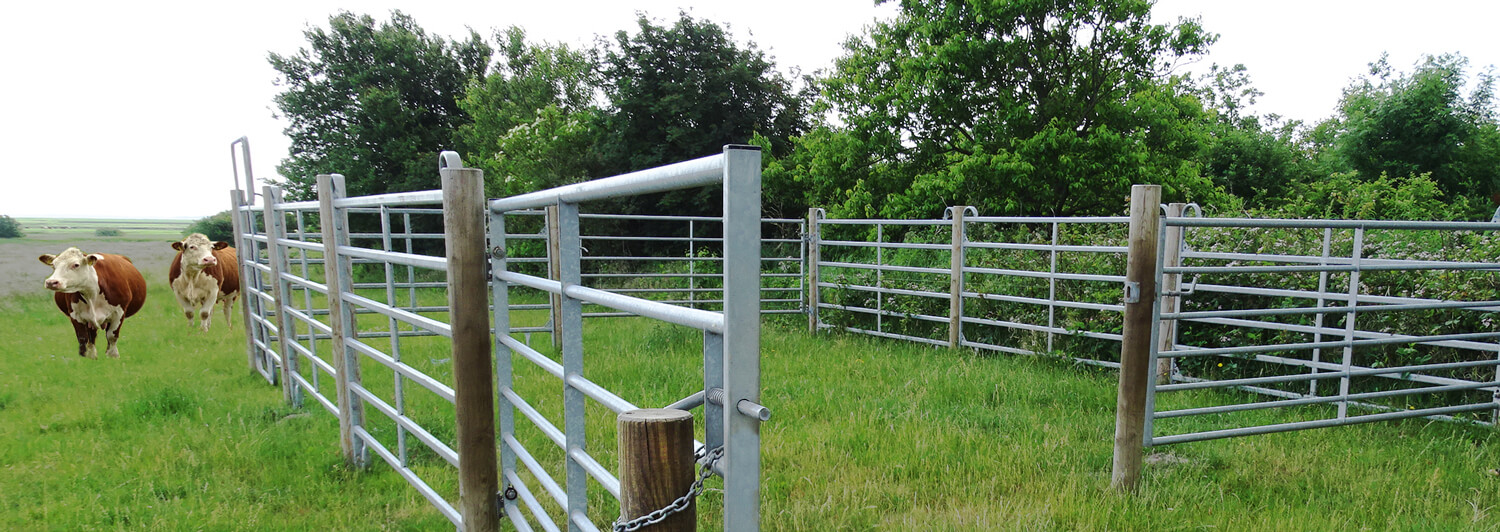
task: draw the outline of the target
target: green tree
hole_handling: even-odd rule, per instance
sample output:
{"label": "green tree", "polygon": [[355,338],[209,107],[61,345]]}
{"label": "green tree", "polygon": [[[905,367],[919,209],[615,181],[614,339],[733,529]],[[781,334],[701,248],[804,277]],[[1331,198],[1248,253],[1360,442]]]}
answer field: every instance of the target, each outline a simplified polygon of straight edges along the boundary
{"label": "green tree", "polygon": [[290,124],[286,131],[292,142],[289,155],[278,167],[294,197],[310,197],[317,173],[340,173],[346,176],[350,195],[438,188],[437,153],[454,145],[457,129],[469,120],[458,106],[470,79],[484,75],[492,49],[474,32],[461,42],[429,35],[410,17],[396,10],[389,21],[378,24],[369,16],[342,12],[330,17],[328,28],[313,27],[303,32],[310,46],[290,55],[269,54],[270,63],[280,74],[279,84],[285,88],[274,100]]}
{"label": "green tree", "polygon": [[1346,88],[1337,117],[1325,126],[1337,138],[1331,143],[1336,162],[1368,181],[1383,175],[1402,177],[1427,174],[1447,196],[1486,196],[1500,191],[1500,146],[1494,98],[1495,78],[1492,70],[1483,71],[1469,84],[1467,59],[1459,55],[1426,56],[1409,75],[1394,72],[1385,56],[1371,64],[1369,76]]}
{"label": "green tree", "polygon": [[198,219],[188,226],[183,232],[184,236],[196,233],[204,234],[210,240],[214,241],[235,242],[231,212],[226,210],[213,215]]}
{"label": "green tree", "polygon": [[[596,50],[604,92],[612,105],[604,119],[604,137],[600,145],[606,173],[621,173],[719,153],[725,144],[746,144],[757,132],[768,139],[774,155],[788,152],[793,138],[807,128],[807,95],[794,91],[793,84],[753,42],[742,47],[736,44],[722,26],[681,13],[671,27],[658,26],[644,15],[639,16],[637,33],[618,32],[613,43],[602,42]],[[716,209],[718,191],[705,189],[694,194],[669,194],[662,200],[666,207],[699,214]]]}
{"label": "green tree", "polygon": [[18,221],[7,215],[0,215],[0,238],[17,238],[25,236]]}
{"label": "green tree", "polygon": [[885,216],[936,215],[945,204],[977,204],[986,214],[1118,213],[1132,183],[1160,183],[1171,199],[1196,199],[1214,189],[1199,173],[1198,154],[1204,143],[1198,121],[1202,106],[1183,81],[1170,75],[1177,60],[1203,52],[1215,37],[1203,30],[1195,19],[1160,25],[1150,23],[1151,2],[1143,0],[1039,0],[947,2],[904,0],[895,20],[873,24],[864,36],[850,39],[833,75],[822,87],[853,137],[875,157],[871,168],[856,164],[849,173],[824,177],[841,181],[840,189],[863,195]]}
{"label": "green tree", "polygon": [[1315,173],[1315,165],[1302,145],[1301,123],[1297,121],[1283,121],[1276,115],[1259,116],[1248,111],[1262,93],[1254,88],[1243,64],[1227,68],[1213,65],[1208,73],[1200,78],[1197,92],[1209,112],[1205,127],[1210,140],[1204,154],[1205,172],[1216,185],[1256,206],[1279,203],[1291,186],[1309,181]]}

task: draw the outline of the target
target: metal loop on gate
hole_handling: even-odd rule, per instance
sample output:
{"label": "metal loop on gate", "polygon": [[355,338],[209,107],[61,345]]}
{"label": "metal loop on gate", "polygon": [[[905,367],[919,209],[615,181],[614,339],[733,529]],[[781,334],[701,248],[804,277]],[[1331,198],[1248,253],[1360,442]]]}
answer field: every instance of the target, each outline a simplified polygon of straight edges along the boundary
{"label": "metal loop on gate", "polygon": [[[966,216],[972,216],[977,217],[978,215],[977,208],[973,206],[963,206],[963,214]],[[955,206],[948,206],[945,210],[942,216],[942,220],[947,220],[952,219]]]}
{"label": "metal loop on gate", "polygon": [[439,156],[438,166],[439,170],[446,169],[461,169],[463,166],[460,156],[457,152],[451,151],[442,151]]}
{"label": "metal loop on gate", "polygon": [[676,499],[665,507],[629,521],[616,520],[613,524],[613,531],[618,532],[636,532],[642,528],[662,522],[668,517],[685,510],[690,506],[695,498],[702,493],[704,483],[713,473],[712,469],[716,462],[724,456],[724,446],[719,446],[712,451],[704,452],[706,448],[700,448],[695,455],[695,461],[699,463],[700,470],[697,477],[686,494]]}

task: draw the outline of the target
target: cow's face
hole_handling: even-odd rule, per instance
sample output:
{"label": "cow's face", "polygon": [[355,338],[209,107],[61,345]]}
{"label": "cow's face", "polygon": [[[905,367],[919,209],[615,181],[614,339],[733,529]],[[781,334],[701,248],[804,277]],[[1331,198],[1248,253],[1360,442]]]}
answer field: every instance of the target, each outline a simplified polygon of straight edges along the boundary
{"label": "cow's face", "polygon": [[194,233],[182,241],[173,243],[172,248],[181,252],[181,264],[184,268],[199,269],[217,265],[218,261],[212,252],[213,250],[226,248],[229,244],[219,241],[210,241],[204,234]]}
{"label": "cow's face", "polygon": [[39,255],[39,260],[43,263],[53,267],[53,273],[43,282],[46,288],[55,292],[69,293],[83,291],[98,291],[98,277],[93,265],[104,257],[98,254],[85,254],[76,248],[70,248],[58,255]]}

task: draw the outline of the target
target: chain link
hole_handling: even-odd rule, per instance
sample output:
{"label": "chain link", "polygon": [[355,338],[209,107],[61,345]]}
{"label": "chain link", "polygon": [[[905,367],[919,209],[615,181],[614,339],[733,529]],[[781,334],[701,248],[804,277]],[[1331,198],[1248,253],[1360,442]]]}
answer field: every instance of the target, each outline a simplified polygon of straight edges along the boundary
{"label": "chain link", "polygon": [[[613,531],[618,532],[635,532],[645,527],[660,523],[670,516],[687,509],[696,497],[702,493],[704,482],[713,474],[712,469],[714,465],[724,455],[724,447],[720,446],[711,451],[705,452],[706,448],[701,448],[695,455],[695,461],[699,463],[700,470],[697,477],[686,494],[678,498],[663,508],[657,510],[628,522],[617,520],[613,523]],[[706,454],[707,460],[703,460]]]}

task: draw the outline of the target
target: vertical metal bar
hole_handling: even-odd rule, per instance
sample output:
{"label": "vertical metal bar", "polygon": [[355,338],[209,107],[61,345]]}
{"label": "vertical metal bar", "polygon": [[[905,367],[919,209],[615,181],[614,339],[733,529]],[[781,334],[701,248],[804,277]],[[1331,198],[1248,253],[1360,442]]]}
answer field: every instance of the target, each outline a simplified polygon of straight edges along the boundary
{"label": "vertical metal bar", "polygon": [[[271,343],[269,329],[265,324],[271,317],[263,299],[259,297],[252,297],[251,313],[258,318],[251,329],[255,340],[261,347],[257,347],[255,361],[257,369],[268,382],[275,385],[278,379],[277,369],[269,353]],[[266,293],[267,282],[259,268],[251,268],[251,279],[246,281],[253,289],[260,293]],[[259,245],[255,239],[246,238],[247,249],[241,249],[236,251],[246,253],[251,261],[259,262],[260,252]],[[257,231],[255,217],[252,210],[247,206],[243,216],[248,235],[263,234],[263,231]]]}
{"label": "vertical metal bar", "polygon": [[[567,515],[587,515],[587,477],[583,466],[573,458],[573,450],[585,451],[587,447],[585,436],[585,394],[570,384],[574,377],[582,377],[584,369],[582,345],[582,301],[562,294],[561,299],[561,344],[564,373],[564,421],[567,450],[566,467]],[[560,203],[556,208],[558,223],[560,263],[560,281],[563,289],[581,284],[581,244],[578,207],[576,203]],[[569,531],[579,532],[578,526],[569,519]]]}
{"label": "vertical metal bar", "polygon": [[807,233],[807,229],[806,220],[798,222],[798,233],[799,237],[798,250],[798,267],[797,286],[799,299],[801,299],[803,305],[802,309],[805,313],[807,309],[806,302],[809,300],[806,298],[807,290],[806,284],[807,266],[807,257],[808,239],[804,238]]}
{"label": "vertical metal bar", "polygon": [[[550,279],[561,280],[561,243],[560,224],[558,206],[553,205],[545,208],[545,219],[547,227],[547,251],[549,275]],[[554,349],[561,349],[563,331],[562,318],[562,296],[557,294],[550,294],[549,324],[552,330],[552,342]]]}
{"label": "vertical metal bar", "polygon": [[[501,341],[510,335],[510,311],[508,301],[508,285],[499,274],[507,270],[507,245],[504,213],[496,213],[486,208],[488,215],[489,252],[491,277],[492,312],[494,347],[494,371],[496,386],[495,404],[498,416],[498,429],[499,441],[503,442],[515,435],[514,419],[515,413],[514,406],[504,394],[513,387],[513,352]],[[510,446],[501,444],[499,458],[500,478],[505,479],[516,473],[517,455]]]}
{"label": "vertical metal bar", "polygon": [[331,329],[330,354],[337,373],[336,384],[339,411],[341,449],[346,461],[361,467],[367,465],[369,457],[361,439],[354,435],[353,428],[363,426],[363,404],[349,391],[349,384],[360,382],[360,369],[358,353],[346,347],[346,336],[352,337],[357,335],[353,310],[347,307],[342,298],[343,294],[352,292],[352,264],[349,258],[339,253],[339,248],[349,245],[346,212],[333,206],[333,200],[346,197],[344,176],[337,174],[321,174],[317,176],[324,247],[324,269],[328,291],[329,323]]}
{"label": "vertical metal bar", "polygon": [[[1359,282],[1364,233],[1364,227],[1357,227],[1354,231],[1351,259],[1353,268],[1349,273],[1348,293],[1349,297],[1345,328],[1345,341],[1353,342],[1356,329],[1356,310],[1360,288]],[[1346,374],[1340,380],[1339,394],[1341,398],[1338,409],[1338,419],[1342,420],[1346,418],[1347,414],[1348,401],[1347,397],[1351,382],[1347,372],[1351,369],[1353,361],[1353,344],[1346,344],[1343,349],[1342,371]]]}
{"label": "vertical metal bar", "polygon": [[253,342],[253,333],[254,323],[251,319],[250,308],[250,302],[253,297],[248,294],[247,289],[249,282],[248,276],[255,272],[250,266],[253,257],[248,256],[248,250],[246,245],[248,230],[244,223],[242,210],[245,206],[242,191],[236,190],[231,192],[232,214],[231,218],[235,237],[235,245],[237,252],[240,284],[242,322],[246,330],[247,360],[249,369],[256,370],[257,366],[256,361],[257,357],[256,348]]}
{"label": "vertical metal bar", "polygon": [[692,308],[697,308],[695,293],[696,293],[696,280],[695,275],[696,253],[695,232],[695,224],[693,220],[689,220],[689,236],[688,262],[689,268],[688,276],[689,286],[689,294],[688,292],[689,306]]}
{"label": "vertical metal bar", "polygon": [[[1324,270],[1319,272],[1319,278],[1317,302],[1317,308],[1323,308],[1326,303],[1327,284],[1329,275],[1328,271]],[[1331,255],[1331,246],[1332,228],[1324,228],[1323,235],[1321,266],[1326,267]],[[1325,316],[1321,312],[1314,315],[1315,332],[1313,342],[1318,343],[1322,341],[1322,329]],[[1317,396],[1318,379],[1309,380],[1309,395]],[[1311,358],[1312,362],[1316,363],[1321,361],[1321,348],[1313,348]],[[1314,365],[1311,369],[1311,373],[1315,374],[1319,373],[1319,369]]]}
{"label": "vertical metal bar", "polygon": [[267,185],[263,190],[263,220],[267,238],[268,264],[271,270],[271,282],[275,304],[276,323],[278,331],[278,346],[281,356],[281,370],[280,377],[284,399],[291,405],[300,406],[300,396],[296,381],[291,377],[296,374],[296,356],[291,346],[295,341],[295,328],[293,320],[288,318],[287,310],[290,286],[281,276],[291,268],[279,241],[286,239],[285,214],[277,211],[274,207],[281,202],[282,194],[279,188]]}
{"label": "vertical metal bar", "polygon": [[[408,288],[408,295],[409,307],[414,311],[418,306],[417,293],[415,277],[415,267],[407,264],[406,268]],[[413,235],[412,237],[413,230],[411,220],[411,213],[403,213],[403,228],[405,235],[405,252],[409,254],[414,254]]]}
{"label": "vertical metal bar", "polygon": [[[1164,237],[1162,241],[1163,267],[1175,267],[1180,266],[1184,234],[1183,227],[1164,225]],[[1179,295],[1181,274],[1172,273],[1161,275],[1163,292],[1162,305],[1166,312],[1178,312],[1181,300]],[[1174,319],[1156,322],[1159,329],[1156,352],[1174,350],[1177,331],[1177,323]],[[1156,383],[1166,384],[1171,382],[1174,359],[1169,357],[1155,359]],[[1167,205],[1165,215],[1168,220],[1182,217],[1187,205],[1183,203],[1172,203]]]}
{"label": "vertical metal bar", "polygon": [[724,339],[722,335],[708,331],[703,332],[704,387],[705,399],[704,403],[705,439],[705,447],[710,450],[724,445],[724,406],[708,399],[709,390],[724,389]]}
{"label": "vertical metal bar", "polygon": [[883,224],[876,223],[877,232],[876,261],[876,290],[875,295],[877,300],[876,303],[876,332],[883,332],[883,319],[884,315],[883,308],[883,273]]}
{"label": "vertical metal bar", "polygon": [[1059,222],[1054,221],[1051,225],[1051,248],[1049,252],[1049,273],[1048,282],[1049,286],[1048,297],[1048,314],[1047,349],[1049,353],[1054,352],[1056,301],[1056,293],[1058,266]]}
{"label": "vertical metal bar", "polygon": [[485,240],[486,203],[483,191],[483,173],[480,169],[443,167],[439,171],[443,187],[443,216],[446,247],[449,316],[452,330],[453,370],[459,475],[460,506],[463,529],[468,532],[490,532],[498,530],[499,513],[495,499],[498,489],[490,328],[486,274],[489,270]]}
{"label": "vertical metal bar", "polygon": [[[308,242],[304,212],[300,209],[295,211],[298,240],[304,242]],[[298,249],[298,258],[301,269],[301,278],[310,280],[308,251],[304,249]],[[319,379],[322,372],[318,370],[317,364],[312,364],[310,373],[310,381],[313,393],[320,394]],[[317,331],[309,325],[305,328],[308,330],[306,347],[309,353],[316,353],[316,343]],[[304,300],[304,309],[308,316],[313,316],[312,290],[301,288]]]}
{"label": "vertical metal bar", "polygon": [[955,349],[959,348],[962,338],[963,296],[964,277],[963,272],[965,253],[964,248],[966,239],[964,218],[966,206],[954,206],[948,208],[952,214],[951,226],[950,275],[950,290],[949,347]]}
{"label": "vertical metal bar", "polygon": [[758,405],[760,398],[760,314],[761,224],[761,152],[757,146],[726,146],[723,197],[724,302],[722,307],[725,316],[724,361],[725,405],[737,405],[725,410],[725,484],[724,509],[725,529],[732,532],[758,530],[760,509],[760,419],[743,414],[738,407],[743,401]]}
{"label": "vertical metal bar", "polygon": [[808,279],[807,283],[807,305],[809,333],[816,334],[820,328],[819,307],[821,298],[820,293],[820,268],[819,263],[821,258],[820,227],[819,221],[822,211],[818,208],[810,208],[808,213],[807,246]]}
{"label": "vertical metal bar", "polygon": [[[1158,286],[1160,255],[1160,211],[1159,206],[1161,189],[1160,185],[1133,185],[1130,205],[1131,221],[1128,242],[1129,251],[1126,276],[1126,297],[1122,333],[1121,361],[1111,487],[1120,491],[1132,491],[1139,483],[1142,461],[1142,448],[1148,433],[1144,430],[1147,417],[1147,392],[1152,384],[1150,366],[1154,345],[1155,322],[1159,315]],[[1137,297],[1133,300],[1129,297],[1132,291]]]}
{"label": "vertical metal bar", "polygon": [[[390,208],[386,205],[380,205],[381,236],[382,250],[393,251]],[[387,322],[389,341],[392,359],[398,363],[401,363],[401,356],[399,334],[399,322],[393,317],[388,317]],[[383,265],[386,293],[386,303],[394,308],[398,308],[394,284],[395,265],[387,261]],[[403,379],[399,371],[392,369],[394,393],[394,407],[398,415],[405,415]],[[407,431],[398,423],[396,428],[399,463],[404,467],[408,465]]]}

